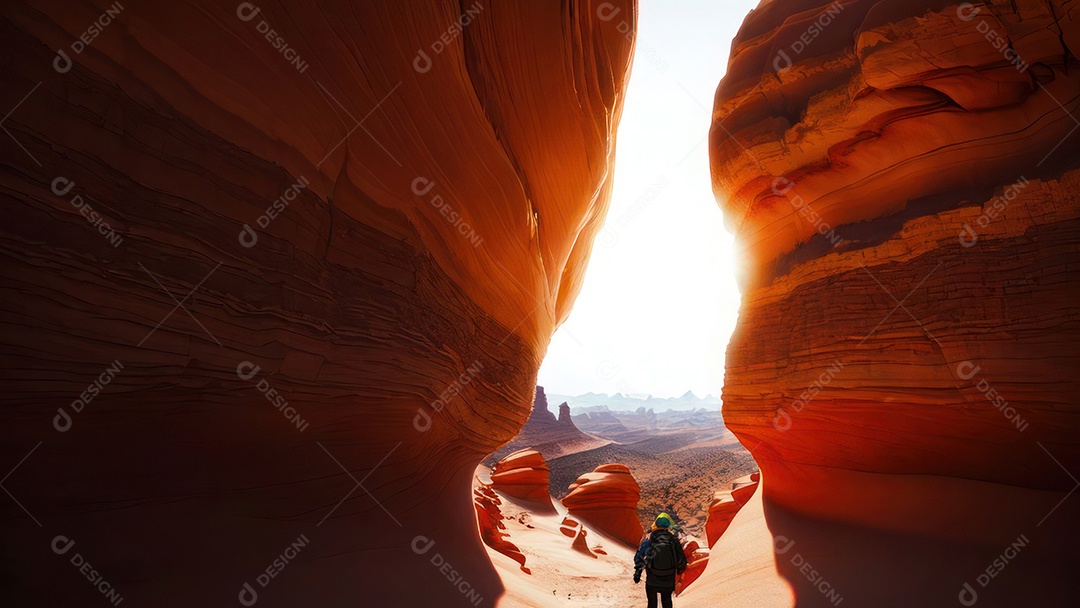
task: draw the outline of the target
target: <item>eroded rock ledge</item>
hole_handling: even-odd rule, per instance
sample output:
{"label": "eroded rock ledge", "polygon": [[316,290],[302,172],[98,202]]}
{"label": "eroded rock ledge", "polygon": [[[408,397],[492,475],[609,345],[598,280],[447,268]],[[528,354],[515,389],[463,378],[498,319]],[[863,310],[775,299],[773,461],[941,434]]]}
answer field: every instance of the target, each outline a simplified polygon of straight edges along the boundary
{"label": "eroded rock ledge", "polygon": [[[0,148],[0,174],[7,217],[2,230],[4,347],[3,470],[22,462],[4,485],[26,510],[4,498],[5,540],[0,556],[5,602],[77,606],[98,600],[95,589],[49,548],[52,537],[63,534],[132,605],[185,606],[234,603],[245,582],[256,586],[262,605],[342,605],[358,597],[386,605],[471,604],[459,582],[491,601],[501,590],[477,535],[469,487],[478,460],[515,434],[530,410],[536,371],[551,334],[573,303],[609,195],[614,139],[636,16],[631,2],[614,2],[615,18],[600,19],[596,3],[529,3],[495,8],[454,2],[366,2],[357,4],[192,3],[129,3],[108,19],[103,1],[6,6],[0,26],[8,67],[3,74],[5,143]],[[302,533],[311,542],[266,588],[256,578]],[[79,412],[69,405],[116,360],[124,366]],[[69,409],[69,430],[52,427],[59,407]],[[435,555],[453,565],[458,581],[440,571]]]}
{"label": "eroded rock ledge", "polygon": [[[727,352],[724,419],[760,464],[772,531],[803,544],[800,556],[819,551],[836,559],[817,566],[853,604],[892,605],[904,596],[853,557],[871,533],[896,551],[896,572],[918,572],[928,583],[910,602],[945,605],[1021,533],[1032,539],[1031,563],[1075,564],[1068,546],[1080,536],[1075,523],[1080,501],[1066,500],[1080,468],[1080,412],[1076,408],[1080,285],[1075,270],[1080,254],[1080,133],[1075,133],[1080,95],[1079,32],[1075,5],[1041,0],[985,3],[808,0],[764,3],[748,16],[733,48],[728,74],[717,91],[711,139],[713,184],[746,263],[739,325]],[[991,602],[1034,601],[1021,590],[1035,587],[1045,605],[1058,605],[1077,590],[1067,583],[1033,584],[1049,574],[1019,565],[1013,578],[984,593]],[[861,526],[830,541],[800,523],[805,517]],[[807,602],[821,597],[786,557],[777,561]],[[890,533],[936,539],[930,560]]]}

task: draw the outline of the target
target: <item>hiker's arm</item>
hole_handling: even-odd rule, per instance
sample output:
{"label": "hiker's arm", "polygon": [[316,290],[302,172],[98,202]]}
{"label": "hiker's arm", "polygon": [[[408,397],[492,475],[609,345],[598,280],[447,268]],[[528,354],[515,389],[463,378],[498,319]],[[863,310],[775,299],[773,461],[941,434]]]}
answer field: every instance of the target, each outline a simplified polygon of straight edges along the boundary
{"label": "hiker's arm", "polygon": [[677,571],[681,573],[686,569],[687,565],[687,559],[685,553],[685,549],[680,541],[678,544],[678,549],[676,559],[676,567]]}
{"label": "hiker's arm", "polygon": [[635,570],[641,570],[645,567],[644,559],[650,545],[650,541],[647,537],[641,544],[634,557],[634,562]]}

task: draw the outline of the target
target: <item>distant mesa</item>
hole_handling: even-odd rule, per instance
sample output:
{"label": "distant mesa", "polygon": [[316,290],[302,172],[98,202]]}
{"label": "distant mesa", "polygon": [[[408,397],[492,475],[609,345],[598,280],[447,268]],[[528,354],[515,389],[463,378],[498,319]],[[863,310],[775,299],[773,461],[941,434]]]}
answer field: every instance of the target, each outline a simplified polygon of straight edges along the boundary
{"label": "distant mesa", "polygon": [[567,425],[574,426],[574,423],[571,417],[570,411],[570,407],[567,402],[563,402],[559,407],[559,411],[558,422],[563,425]]}
{"label": "distant mesa", "polygon": [[549,491],[549,468],[543,457],[537,450],[523,449],[512,453],[500,460],[491,471],[492,488],[500,492],[519,499],[536,503],[533,508],[539,513],[549,513],[555,511]]}
{"label": "distant mesa", "polygon": [[544,459],[549,460],[565,455],[595,448],[612,442],[582,431],[576,425],[567,402],[560,405],[558,418],[549,408],[548,399],[542,386],[537,386],[532,412],[517,436],[492,454],[486,462],[495,461],[517,450],[531,449],[540,453]]}
{"label": "distant mesa", "polygon": [[593,435],[624,444],[632,443],[663,434],[688,431],[697,433],[697,441],[717,445],[734,443],[734,438],[726,430],[719,407],[699,407],[687,409],[667,408],[658,413],[651,407],[640,406],[634,410],[615,410],[605,406],[592,406],[577,408],[571,407],[576,413],[573,419],[578,428]]}
{"label": "distant mesa", "polygon": [[597,467],[593,472],[583,475],[569,486],[570,492],[561,501],[574,517],[590,524],[596,529],[635,548],[644,534],[637,512],[641,489],[627,466],[619,464],[605,464]]}
{"label": "distant mesa", "polygon": [[534,426],[547,424],[554,425],[557,421],[555,415],[549,410],[548,401],[543,386],[537,386],[534,401],[532,413],[525,426],[534,425]]}
{"label": "distant mesa", "polygon": [[760,473],[754,473],[750,475],[740,478],[733,482],[730,490],[716,492],[709,510],[705,528],[709,549],[713,547],[727,529],[738,512],[749,500],[756,490],[760,480]]}
{"label": "distant mesa", "polygon": [[589,411],[593,408],[604,407],[611,410],[631,412],[642,408],[651,409],[657,412],[663,412],[669,410],[691,410],[701,408],[712,411],[718,411],[722,403],[718,397],[711,395],[699,397],[690,390],[680,396],[667,398],[648,395],[617,393],[613,395],[591,392],[576,396],[557,394],[548,395],[554,402],[565,401],[570,405],[574,413],[579,414]]}

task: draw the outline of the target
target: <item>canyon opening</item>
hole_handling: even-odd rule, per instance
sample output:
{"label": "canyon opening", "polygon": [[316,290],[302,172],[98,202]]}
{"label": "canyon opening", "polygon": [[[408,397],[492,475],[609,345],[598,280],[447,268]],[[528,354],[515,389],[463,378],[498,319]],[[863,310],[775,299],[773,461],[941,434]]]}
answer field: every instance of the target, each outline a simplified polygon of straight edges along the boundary
{"label": "canyon opening", "polygon": [[[1077,415],[1080,269],[1080,6],[1064,0],[922,0],[598,1],[134,2],[25,0],[1,8],[0,173],[3,185],[3,403],[0,407],[0,604],[18,606],[646,606],[645,589],[670,580],[677,607],[1078,606],[1080,425]],[[678,532],[672,567],[634,562],[642,540],[672,549],[670,527]]]}

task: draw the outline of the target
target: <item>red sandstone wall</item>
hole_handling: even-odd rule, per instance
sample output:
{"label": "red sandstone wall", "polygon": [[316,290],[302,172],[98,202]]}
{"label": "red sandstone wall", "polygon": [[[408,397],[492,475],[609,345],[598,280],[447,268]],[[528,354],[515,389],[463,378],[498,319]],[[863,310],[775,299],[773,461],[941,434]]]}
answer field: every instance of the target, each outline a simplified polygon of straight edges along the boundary
{"label": "red sandstone wall", "polygon": [[[3,604],[87,604],[100,594],[50,543],[62,534],[131,605],[222,605],[235,602],[246,582],[259,593],[259,605],[340,605],[364,596],[369,603],[492,602],[501,589],[477,536],[469,489],[475,463],[515,433],[530,411],[535,375],[549,337],[574,301],[595,232],[607,207],[616,127],[631,51],[635,12],[631,2],[614,2],[619,14],[598,16],[599,3],[515,3],[512,7],[452,2],[258,2],[259,13],[250,4],[125,2],[115,17],[103,16],[109,3],[40,1],[2,9],[4,145],[0,145],[0,181],[6,214],[2,234],[3,379],[0,462],[19,467],[2,483],[15,499],[2,501],[5,540],[0,556]],[[265,588],[256,579],[301,534],[310,541]],[[109,380],[80,412],[70,404],[99,377]],[[451,563],[457,578],[439,570],[440,560]]]}
{"label": "red sandstone wall", "polygon": [[[940,588],[942,595],[907,597],[921,605],[955,604],[958,590],[1021,534],[1026,534],[1047,564],[1071,553],[1080,501],[1066,500],[1080,470],[1080,419],[1076,408],[1080,285],[1075,271],[1080,254],[1080,135],[1075,133],[1080,95],[1076,7],[1070,3],[1024,0],[988,3],[808,0],[764,3],[748,16],[735,42],[727,75],[717,91],[711,142],[713,185],[743,255],[743,304],[738,327],[727,352],[724,419],[760,463],[773,532],[795,534],[777,510],[959,544],[897,551],[899,564],[877,564],[877,575],[926,567],[927,590]],[[1050,606],[1077,592],[1035,565],[1022,576],[1018,568],[992,595],[1006,606],[1028,585]],[[905,596],[885,578],[878,596],[858,589],[876,584],[867,564],[852,557],[844,566],[852,588],[847,601],[889,606]],[[829,542],[816,548],[828,556],[846,553]],[[811,603],[821,598],[811,589],[799,597]],[[791,572],[795,584],[809,586],[804,575]]]}

